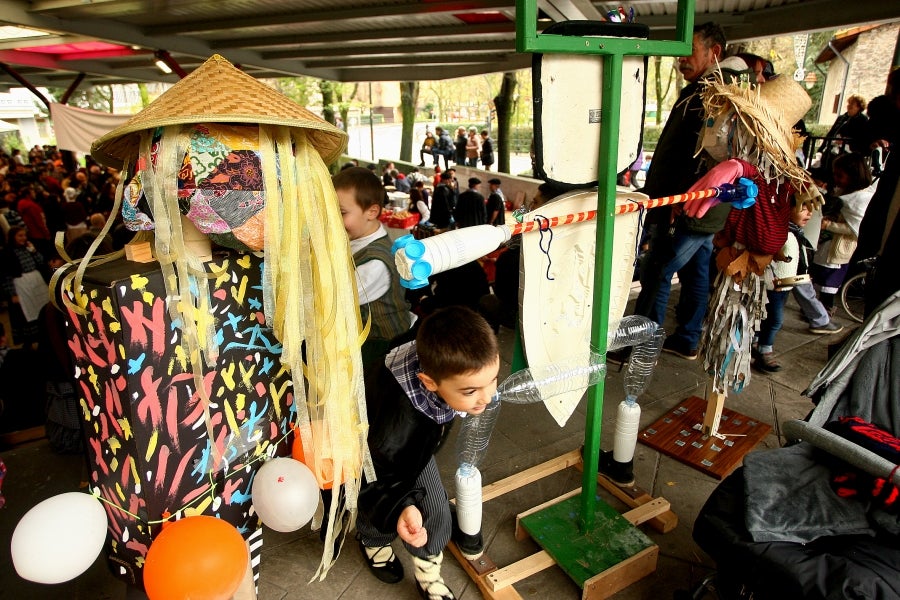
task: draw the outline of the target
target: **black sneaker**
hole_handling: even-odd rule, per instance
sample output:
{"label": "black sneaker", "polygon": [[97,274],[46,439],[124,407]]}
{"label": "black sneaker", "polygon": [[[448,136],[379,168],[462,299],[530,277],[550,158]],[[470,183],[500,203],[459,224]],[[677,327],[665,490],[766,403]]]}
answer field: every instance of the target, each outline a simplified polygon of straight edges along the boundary
{"label": "black sneaker", "polygon": [[620,487],[631,487],[635,485],[635,479],[633,473],[633,460],[626,463],[615,461],[613,457],[613,451],[601,451],[598,463],[598,472]]}
{"label": "black sneaker", "polygon": [[455,510],[451,510],[452,524],[452,534],[451,538],[456,544],[461,554],[468,560],[475,560],[481,557],[484,552],[484,543],[481,530],[476,534],[468,534],[464,532],[459,528],[457,516]]}
{"label": "black sneaker", "polygon": [[[393,584],[403,580],[404,576],[403,566],[389,545],[378,548],[378,552],[370,559],[366,549],[367,548],[360,540],[359,547],[362,555],[372,574],[381,581],[386,583]],[[380,554],[386,554],[385,550],[389,551],[390,555],[385,560],[381,560]]]}
{"label": "black sneaker", "polygon": [[675,337],[667,337],[663,343],[662,350],[665,352],[679,356],[687,360],[697,360],[699,353],[697,348],[689,348],[687,347]]}
{"label": "black sneaker", "polygon": [[817,334],[834,334],[843,331],[844,327],[837,324],[832,321],[830,321],[824,325],[816,327],[811,326],[808,330],[810,333]]}

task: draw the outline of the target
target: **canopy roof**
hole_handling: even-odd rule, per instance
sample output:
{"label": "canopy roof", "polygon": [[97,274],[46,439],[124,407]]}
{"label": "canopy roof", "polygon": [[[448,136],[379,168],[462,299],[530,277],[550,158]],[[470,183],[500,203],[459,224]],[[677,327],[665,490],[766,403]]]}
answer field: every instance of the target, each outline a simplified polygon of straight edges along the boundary
{"label": "canopy roof", "polygon": [[[217,52],[256,78],[308,75],[336,81],[434,80],[529,67],[530,56],[515,53],[515,0],[227,0],[0,0],[0,62],[35,86],[68,87],[80,72],[86,74],[82,85],[144,81],[177,82],[178,74],[164,75],[154,64],[155,54],[168,55],[188,73]],[[876,0],[849,3],[845,0],[697,0],[695,23],[714,19],[724,27],[730,42],[801,32],[891,21],[900,18],[900,2]],[[542,27],[565,19],[598,19],[621,2],[592,2],[588,0],[538,0]],[[673,39],[678,1],[631,0],[639,22],[649,25],[653,39]],[[18,85],[14,75],[0,67],[0,85]]]}

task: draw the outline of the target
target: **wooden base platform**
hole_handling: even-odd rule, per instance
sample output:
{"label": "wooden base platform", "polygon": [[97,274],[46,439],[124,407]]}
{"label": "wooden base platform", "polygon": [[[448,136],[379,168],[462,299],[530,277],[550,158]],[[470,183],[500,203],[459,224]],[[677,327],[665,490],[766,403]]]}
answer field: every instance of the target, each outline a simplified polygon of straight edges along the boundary
{"label": "wooden base platform", "polygon": [[[636,486],[622,490],[600,475],[597,483],[608,490],[615,489],[614,496],[633,509],[621,515],[598,497],[596,511],[596,523],[592,532],[577,532],[570,516],[579,513],[580,488],[517,515],[516,524],[516,539],[520,540],[530,535],[545,549],[501,569],[486,554],[474,561],[466,560],[452,541],[448,547],[485,598],[492,600],[522,600],[514,584],[542,570],[559,564],[583,590],[582,598],[592,600],[606,598],[656,570],[658,547],[635,526],[646,522],[662,533],[669,531],[677,525],[677,516],[671,512],[669,502],[662,498],[654,498]],[[484,502],[569,467],[582,468],[581,452],[576,450],[484,487],[482,491]],[[575,538],[581,539],[580,545],[570,543]]]}
{"label": "wooden base platform", "polygon": [[731,410],[723,409],[717,432],[725,438],[706,436],[702,431],[707,401],[695,395],[686,399],[665,415],[642,431],[638,438],[640,442],[668,456],[721,480],[742,463],[744,455],[757,445],[771,430],[771,426]]}

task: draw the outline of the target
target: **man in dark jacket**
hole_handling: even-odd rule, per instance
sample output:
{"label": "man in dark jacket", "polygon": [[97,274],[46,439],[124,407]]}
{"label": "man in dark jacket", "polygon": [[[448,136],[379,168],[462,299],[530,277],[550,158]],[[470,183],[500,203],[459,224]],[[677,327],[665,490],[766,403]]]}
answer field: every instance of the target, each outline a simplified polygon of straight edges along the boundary
{"label": "man in dark jacket", "polygon": [[453,212],[454,196],[453,190],[450,186],[452,175],[450,171],[444,171],[441,175],[440,183],[434,190],[432,198],[431,214],[430,219],[435,228],[442,229],[448,229],[454,222]]}
{"label": "man in dark jacket", "polygon": [[447,131],[440,127],[436,127],[435,130],[437,137],[436,144],[432,149],[432,153],[434,157],[435,164],[439,165],[440,162],[439,157],[443,155],[445,164],[445,170],[450,168],[450,159],[455,155],[455,145]]}
{"label": "man in dark jacket", "polygon": [[[648,214],[647,225],[653,230],[649,249],[640,266],[641,291],[636,303],[635,314],[646,316],[662,326],[664,320],[674,274],[678,272],[681,285],[680,299],[676,309],[677,329],[664,343],[664,350],[694,361],[698,355],[697,348],[704,319],[709,288],[713,235],[723,227],[731,205],[723,202],[698,219],[679,217],[672,221],[672,207],[655,208]],[[681,92],[661,134],[642,191],[652,198],[684,193],[698,180],[705,170],[700,157],[695,156],[699,136],[704,123],[704,111],[700,95],[708,77],[712,77],[727,44],[721,26],[708,22],[694,27],[692,55],[678,58],[679,69],[689,84]],[[746,64],[739,59],[733,59],[745,68]]]}
{"label": "man in dark jacket", "polygon": [[481,184],[481,180],[475,177],[471,177],[468,181],[468,189],[460,194],[454,212],[454,218],[458,227],[466,227],[478,225],[486,224],[485,201],[484,196],[477,191],[477,186]]}

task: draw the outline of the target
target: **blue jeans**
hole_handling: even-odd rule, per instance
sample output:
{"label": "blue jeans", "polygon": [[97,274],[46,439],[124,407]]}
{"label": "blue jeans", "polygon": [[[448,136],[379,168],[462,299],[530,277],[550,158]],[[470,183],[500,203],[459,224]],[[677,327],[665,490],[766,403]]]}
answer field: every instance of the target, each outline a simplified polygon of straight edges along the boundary
{"label": "blue jeans", "polygon": [[677,329],[673,335],[687,348],[694,349],[698,347],[709,294],[709,275],[713,234],[696,234],[678,228],[671,238],[666,231],[656,237],[641,267],[641,290],[636,305],[636,314],[645,316],[662,326],[671,290],[672,278],[677,271],[681,285],[680,299],[676,308]]}
{"label": "blue jeans", "polygon": [[830,321],[830,317],[824,306],[818,299],[812,283],[807,283],[794,286],[792,290],[794,298],[809,321],[811,327],[821,327],[827,325]]}
{"label": "blue jeans", "polygon": [[440,162],[440,157],[444,157],[445,170],[450,168],[450,159],[455,154],[454,150],[444,150],[433,148],[432,151],[435,165],[439,166]]}
{"label": "blue jeans", "polygon": [[790,293],[789,291],[781,291],[767,290],[767,303],[766,308],[767,316],[762,322],[758,334],[758,348],[761,353],[766,353],[771,352],[775,337],[777,332],[782,328],[784,308],[787,299]]}

